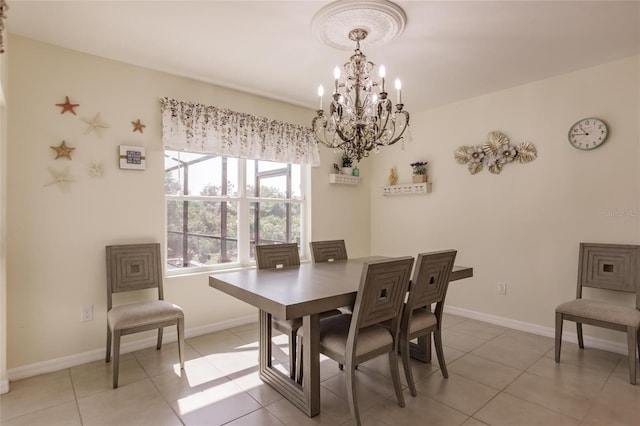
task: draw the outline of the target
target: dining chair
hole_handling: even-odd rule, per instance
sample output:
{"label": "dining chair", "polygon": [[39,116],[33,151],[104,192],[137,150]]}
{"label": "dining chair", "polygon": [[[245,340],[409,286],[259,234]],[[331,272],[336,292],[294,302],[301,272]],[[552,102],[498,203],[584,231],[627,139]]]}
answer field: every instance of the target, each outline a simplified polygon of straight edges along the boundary
{"label": "dining chair", "polygon": [[[106,359],[107,363],[111,361],[111,346],[113,337],[113,389],[118,387],[120,345],[121,336],[148,330],[158,329],[156,349],[161,349],[164,327],[176,325],[177,331],[179,360],[181,370],[184,370],[184,313],[181,307],[164,300],[162,277],[162,267],[159,243],[150,243],[148,244],[113,245],[106,247],[107,284],[107,330]],[[157,299],[113,306],[113,294],[145,289],[157,289]]]}
{"label": "dining chair", "polygon": [[[640,246],[634,245],[580,243],[576,299],[561,304],[556,308],[555,321],[555,362],[560,363],[563,322],[565,320],[576,322],[579,349],[584,349],[582,324],[590,325],[620,331],[627,333],[629,375],[631,384],[636,385],[636,347],[640,353]],[[618,303],[591,298],[584,298],[583,289],[585,287],[622,292],[635,293],[635,308]]]}
{"label": "dining chair", "polygon": [[[353,313],[322,318],[319,322],[320,333],[319,352],[345,366],[346,382],[349,406],[355,425],[361,425],[356,394],[355,367],[359,364],[387,353],[389,357],[389,363],[395,394],[399,406],[404,407],[405,403],[400,380],[398,362],[398,344],[401,312],[408,286],[412,267],[414,261],[413,257],[402,257],[368,262],[364,264]],[[302,337],[298,351],[302,351],[303,337],[303,330],[299,329],[298,335]]]}
{"label": "dining chair", "polygon": [[328,240],[324,241],[316,241],[310,242],[311,253],[314,263],[328,262],[332,262],[336,260],[344,260],[348,259],[346,248],[344,240]]}
{"label": "dining chair", "polygon": [[[431,344],[430,334],[433,334],[436,351],[441,372],[444,377],[448,379],[448,374],[444,356],[442,341],[442,315],[451,272],[453,267],[457,252],[454,249],[436,252],[422,253],[418,255],[406,302],[404,306],[400,328],[400,348],[405,375],[412,397],[417,395],[410,359],[411,349],[416,347],[410,341],[414,339],[426,337],[426,346]],[[433,313],[431,308],[433,303],[437,304]]]}

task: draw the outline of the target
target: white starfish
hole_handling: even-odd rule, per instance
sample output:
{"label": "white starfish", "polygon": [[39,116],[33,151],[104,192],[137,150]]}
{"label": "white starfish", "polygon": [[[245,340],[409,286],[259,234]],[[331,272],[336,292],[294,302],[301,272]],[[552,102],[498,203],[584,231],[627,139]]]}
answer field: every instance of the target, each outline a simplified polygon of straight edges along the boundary
{"label": "white starfish", "polygon": [[66,189],[68,184],[75,181],[74,177],[69,174],[69,167],[67,167],[61,172],[56,170],[52,168],[48,168],[48,169],[54,180],[44,185],[46,186],[57,185],[62,189]]}
{"label": "white starfish", "polygon": [[98,136],[101,136],[101,130],[105,128],[109,128],[110,126],[100,120],[100,113],[97,113],[94,118],[90,120],[88,119],[81,119],[89,125],[85,131],[85,134],[90,132],[95,131]]}
{"label": "white starfish", "polygon": [[87,170],[88,170],[89,175],[93,177],[100,177],[103,175],[104,171],[102,164],[98,162],[93,162],[90,166]]}

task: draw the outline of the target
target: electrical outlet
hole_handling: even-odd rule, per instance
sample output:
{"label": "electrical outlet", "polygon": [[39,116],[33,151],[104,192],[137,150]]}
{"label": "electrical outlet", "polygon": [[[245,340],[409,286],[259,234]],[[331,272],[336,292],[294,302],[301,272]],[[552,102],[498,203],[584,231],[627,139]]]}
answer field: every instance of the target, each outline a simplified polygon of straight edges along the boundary
{"label": "electrical outlet", "polygon": [[502,282],[497,284],[497,293],[500,295],[506,295],[507,287],[506,283]]}
{"label": "electrical outlet", "polygon": [[81,321],[89,321],[93,320],[93,305],[83,305],[81,309]]}

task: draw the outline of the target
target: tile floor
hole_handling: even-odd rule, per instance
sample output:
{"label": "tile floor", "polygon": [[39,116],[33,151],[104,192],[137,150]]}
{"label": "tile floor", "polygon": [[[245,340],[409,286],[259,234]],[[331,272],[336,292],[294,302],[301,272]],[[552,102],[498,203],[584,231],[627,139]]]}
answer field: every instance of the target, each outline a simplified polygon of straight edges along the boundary
{"label": "tile floor", "polygon": [[[442,378],[437,365],[414,363],[418,397],[411,397],[405,386],[406,407],[400,408],[396,403],[385,356],[361,365],[357,373],[358,400],[364,425],[540,425],[640,425],[640,387],[628,384],[627,357],[594,349],[579,351],[576,344],[564,343],[561,364],[555,364],[552,339],[446,314],[444,339],[449,379]],[[347,425],[352,424],[347,403],[344,376],[333,361],[326,359],[322,362],[321,414],[311,419],[306,416],[257,377],[257,323],[189,339],[186,343],[186,368],[182,378],[178,373],[176,344],[166,344],[160,352],[152,348],[124,355],[121,361],[120,388],[111,390],[111,367],[99,361],[11,383],[11,392],[0,396],[0,425],[120,425]],[[277,361],[286,363],[287,337],[280,335],[275,338]]]}

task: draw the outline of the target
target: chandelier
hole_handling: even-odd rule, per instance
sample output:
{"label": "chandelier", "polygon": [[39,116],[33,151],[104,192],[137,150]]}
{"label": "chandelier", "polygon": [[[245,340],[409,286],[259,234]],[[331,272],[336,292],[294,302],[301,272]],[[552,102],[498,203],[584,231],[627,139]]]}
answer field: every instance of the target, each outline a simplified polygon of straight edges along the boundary
{"label": "chandelier", "polygon": [[312,122],[312,129],[316,141],[330,148],[343,151],[344,155],[359,162],[363,157],[368,157],[371,152],[378,153],[382,146],[392,145],[401,140],[408,137],[409,115],[403,108],[400,79],[395,79],[396,99],[395,111],[386,91],[385,80],[385,69],[383,65],[377,67],[378,81],[374,76],[375,64],[367,59],[360,49],[360,43],[368,36],[368,31],[362,28],[355,28],[349,32],[349,39],[355,42],[356,46],[354,53],[343,67],[344,73],[337,66],[334,71],[334,85],[326,116],[323,107],[324,90],[322,86],[318,87],[319,108]]}

